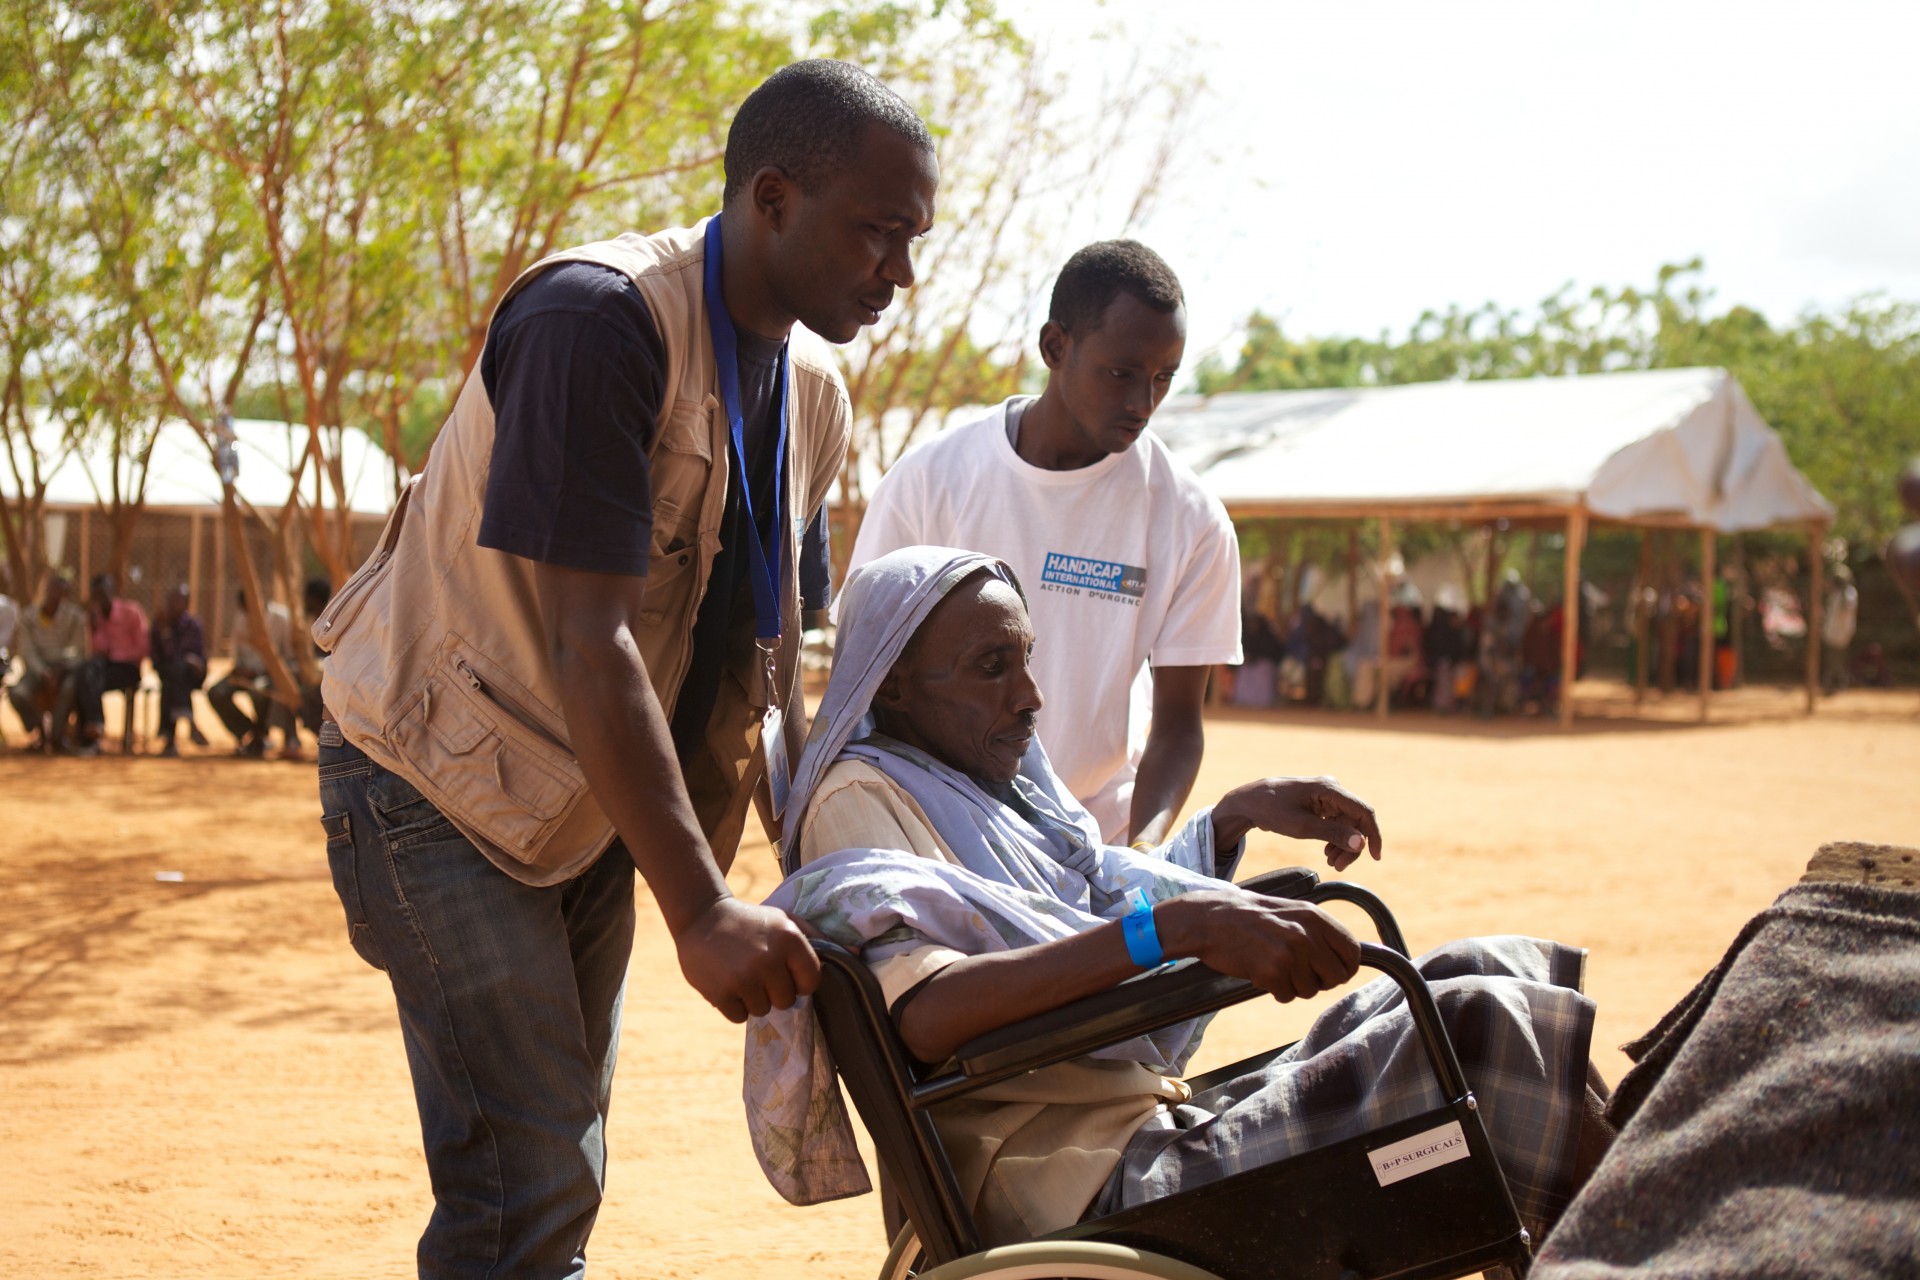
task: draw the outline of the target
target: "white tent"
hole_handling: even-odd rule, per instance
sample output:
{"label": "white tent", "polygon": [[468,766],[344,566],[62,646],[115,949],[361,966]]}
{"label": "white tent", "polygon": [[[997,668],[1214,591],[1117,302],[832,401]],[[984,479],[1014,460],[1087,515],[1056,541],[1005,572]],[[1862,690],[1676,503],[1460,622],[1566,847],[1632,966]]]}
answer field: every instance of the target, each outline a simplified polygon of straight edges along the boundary
{"label": "white tent", "polygon": [[[1692,368],[1514,380],[1432,383],[1373,388],[1242,393],[1174,398],[1156,414],[1153,428],[1237,517],[1379,519],[1382,547],[1390,547],[1392,519],[1563,522],[1567,531],[1566,600],[1577,597],[1579,556],[1590,520],[1700,531],[1705,578],[1713,576],[1713,534],[1790,526],[1823,532],[1834,509],[1793,466],[1778,435],[1762,420],[1735,379],[1722,369]],[[1702,717],[1711,676],[1711,628],[1702,628]],[[1563,676],[1571,673],[1576,632],[1568,627],[1563,652]],[[1817,645],[1809,644],[1809,689],[1817,676]],[[1571,697],[1561,698],[1561,720],[1571,722]],[[1379,579],[1384,613],[1387,578]]]}
{"label": "white tent", "polygon": [[1728,532],[1829,521],[1833,508],[1792,465],[1777,434],[1760,418],[1735,379],[1720,369],[1691,368],[1549,378],[1416,384],[1363,389],[1262,392],[1171,399],[1155,417],[1154,428],[1235,514],[1372,516],[1441,507],[1510,507],[1560,513],[1579,505],[1592,517],[1630,522],[1653,519]]}

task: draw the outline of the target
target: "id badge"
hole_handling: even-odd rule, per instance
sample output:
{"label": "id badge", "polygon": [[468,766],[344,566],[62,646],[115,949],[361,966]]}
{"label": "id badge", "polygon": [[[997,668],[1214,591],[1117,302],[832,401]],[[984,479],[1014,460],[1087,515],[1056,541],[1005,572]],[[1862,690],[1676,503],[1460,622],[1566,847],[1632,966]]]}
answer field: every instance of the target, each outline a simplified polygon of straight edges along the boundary
{"label": "id badge", "polygon": [[784,733],[784,718],[780,708],[769,706],[763,714],[761,737],[765,757],[773,817],[778,821],[783,818],[791,783],[787,745]]}

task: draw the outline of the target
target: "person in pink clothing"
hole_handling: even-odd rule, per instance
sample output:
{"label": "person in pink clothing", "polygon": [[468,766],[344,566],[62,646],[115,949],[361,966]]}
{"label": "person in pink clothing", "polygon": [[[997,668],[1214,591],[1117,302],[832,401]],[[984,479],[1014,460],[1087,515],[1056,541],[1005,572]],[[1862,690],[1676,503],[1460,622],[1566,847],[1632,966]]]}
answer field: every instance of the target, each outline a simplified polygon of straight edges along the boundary
{"label": "person in pink clothing", "polygon": [[105,573],[95,576],[90,585],[88,619],[91,638],[91,656],[79,667],[72,691],[79,722],[75,753],[92,754],[98,751],[98,741],[104,729],[103,693],[112,690],[126,691],[138,687],[142,665],[149,653],[150,630],[148,617],[134,601],[116,597],[114,575]]}

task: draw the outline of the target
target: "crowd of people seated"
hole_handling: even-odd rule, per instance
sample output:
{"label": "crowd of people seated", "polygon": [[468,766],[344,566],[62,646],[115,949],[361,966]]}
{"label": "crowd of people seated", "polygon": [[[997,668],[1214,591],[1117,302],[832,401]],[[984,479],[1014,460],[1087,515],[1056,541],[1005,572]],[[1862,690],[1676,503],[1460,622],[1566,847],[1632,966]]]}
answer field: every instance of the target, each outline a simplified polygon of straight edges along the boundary
{"label": "crowd of people seated", "polygon": [[[1479,605],[1463,610],[1441,600],[1426,608],[1410,594],[1391,606],[1384,629],[1377,601],[1361,602],[1351,629],[1305,601],[1282,627],[1256,608],[1243,610],[1243,665],[1226,669],[1226,698],[1232,705],[1259,708],[1288,704],[1343,709],[1372,707],[1384,678],[1390,705],[1449,713],[1551,715],[1560,693],[1563,602],[1539,600],[1514,576],[1496,594],[1491,610]],[[1584,627],[1575,669],[1584,665]]]}
{"label": "crowd of people seated", "polygon": [[[268,664],[253,642],[244,590],[237,595],[226,671],[208,688],[211,665],[207,632],[184,583],[168,587],[157,596],[151,617],[137,601],[121,594],[113,573],[92,577],[84,605],[75,598],[74,583],[59,574],[48,578],[38,603],[23,603],[0,591],[0,682],[30,748],[52,754],[97,755],[106,729],[106,695],[117,692],[124,700],[122,725],[137,725],[136,699],[153,699],[152,747],[162,756],[179,756],[182,730],[196,747],[212,745],[195,720],[194,694],[200,690],[236,744],[235,755],[264,758],[271,732],[280,734],[280,759],[303,759],[299,725],[317,732],[319,721],[319,666],[325,655],[316,649],[304,665],[296,658],[290,610],[276,601],[265,606],[272,647],[300,685],[301,706],[291,709],[273,695]],[[329,580],[317,577],[306,582],[303,601],[306,617],[314,617],[332,595]],[[131,730],[122,736],[127,749],[138,745]]]}

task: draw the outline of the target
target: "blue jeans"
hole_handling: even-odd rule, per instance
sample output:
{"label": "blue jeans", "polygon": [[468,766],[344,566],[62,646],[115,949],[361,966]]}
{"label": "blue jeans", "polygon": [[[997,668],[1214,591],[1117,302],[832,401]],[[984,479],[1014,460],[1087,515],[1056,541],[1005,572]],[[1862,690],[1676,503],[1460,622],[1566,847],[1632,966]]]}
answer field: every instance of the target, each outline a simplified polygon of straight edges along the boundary
{"label": "blue jeans", "polygon": [[421,1277],[573,1277],[583,1275],[585,1246],[600,1203],[606,1164],[604,1132],[635,921],[633,864],[618,842],[580,877],[550,888],[527,887],[496,868],[410,783],[339,740],[330,723],[319,751],[319,787],[330,868],[355,951],[391,979],[416,1096],[435,1205],[417,1252]]}

